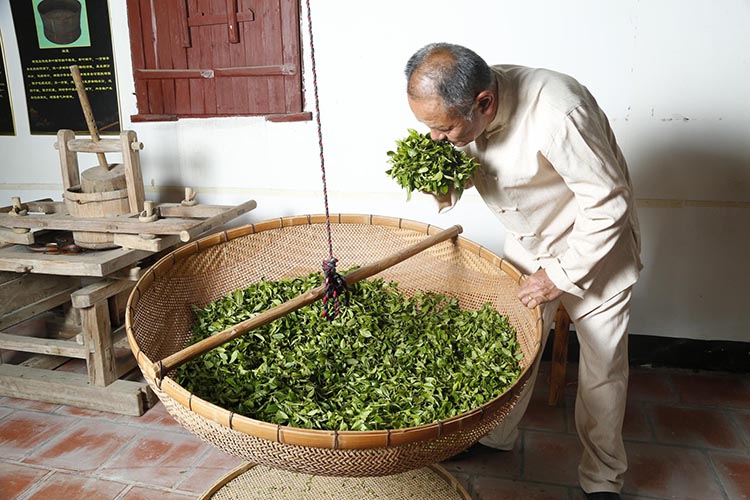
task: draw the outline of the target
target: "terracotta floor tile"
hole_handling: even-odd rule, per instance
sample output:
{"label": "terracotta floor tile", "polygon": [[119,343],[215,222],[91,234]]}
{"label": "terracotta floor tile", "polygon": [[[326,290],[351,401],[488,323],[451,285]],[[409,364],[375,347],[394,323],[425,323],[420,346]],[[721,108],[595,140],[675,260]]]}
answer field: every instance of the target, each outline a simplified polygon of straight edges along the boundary
{"label": "terracotta floor tile", "polygon": [[65,416],[19,410],[0,420],[0,457],[13,460],[19,460],[33,452],[35,448],[47,440],[63,433],[76,422],[76,419]]}
{"label": "terracotta floor tile", "polygon": [[581,457],[582,447],[576,435],[524,431],[524,453],[525,453],[522,478],[531,481],[572,486],[578,486],[577,468]]}
{"label": "terracotta floor tile", "polygon": [[745,443],[750,451],[750,413],[739,412],[735,412],[733,415],[734,420],[736,421],[743,434],[745,441]]}
{"label": "terracotta floor tile", "polygon": [[[183,500],[194,497],[242,462],[199,440],[175,422],[160,403],[141,417],[130,417],[0,396],[0,500],[7,498],[79,500]],[[747,390],[750,376],[715,373],[692,373],[687,371],[637,368],[631,370],[630,393],[623,432],[630,461],[623,500],[750,500],[750,395]],[[480,452],[466,460],[441,463],[472,493],[474,500],[505,498],[565,498],[569,500],[586,500],[577,485],[577,467],[581,451],[573,420],[577,364],[569,363],[564,401],[556,407],[547,407],[550,363],[543,363],[517,445],[511,452]],[[70,467],[73,462],[84,471],[68,474],[57,467]],[[558,425],[561,412],[564,426]]]}
{"label": "terracotta floor tile", "polygon": [[227,454],[215,447],[211,447],[208,451],[195,465],[191,470],[184,474],[182,480],[177,484],[177,488],[181,490],[197,493],[201,493],[223,476],[246,462],[239,458]]}
{"label": "terracotta floor tile", "polygon": [[533,397],[547,400],[549,392],[550,381],[551,363],[549,362],[541,362],[533,391]]}
{"label": "terracotta floor tile", "polygon": [[566,368],[565,384],[563,392],[564,396],[569,397],[575,398],[577,391],[578,370],[579,366],[578,363],[572,363],[568,362]]}
{"label": "terracotta floor tile", "polygon": [[[621,494],[621,500],[660,500],[662,499],[657,499],[653,497],[646,497],[634,495]],[[586,500],[584,492],[579,488],[573,492],[572,500]]]}
{"label": "terracotta floor tile", "polygon": [[464,474],[451,472],[450,474],[454,477],[463,488],[468,492],[470,491],[470,484],[471,476]]}
{"label": "terracotta floor tile", "polygon": [[653,441],[653,434],[649,425],[643,403],[629,400],[627,403],[622,432],[624,440],[641,441]]}
{"label": "terracotta floor tile", "polygon": [[[551,377],[552,364],[551,360],[541,361],[536,383],[535,390],[540,390],[540,396],[547,400],[549,393],[549,389]],[[565,387],[571,386],[575,387],[577,380],[577,374],[578,364],[569,362],[566,364],[565,383]],[[544,355],[548,355],[546,349]]]}
{"label": "terracotta floor tile", "polygon": [[96,419],[82,419],[74,426],[67,429],[57,437],[46,443],[23,461],[26,462],[60,469],[83,472],[90,472],[96,470],[115,455],[137,436],[139,431],[137,428]]}
{"label": "terracotta floor tile", "polygon": [[118,416],[116,420],[123,422],[146,426],[150,428],[162,428],[165,430],[176,432],[189,432],[169,414],[162,403],[159,402],[149,409],[142,415],[138,417],[123,415]]}
{"label": "terracotta floor tile", "polygon": [[519,478],[521,474],[523,437],[520,437],[517,441],[513,450],[509,451],[492,450],[486,447],[480,447],[467,458],[460,460],[443,461],[440,465],[452,473],[457,473],[469,475],[479,475],[514,479]]}
{"label": "terracotta floor tile", "polygon": [[548,406],[546,394],[542,394],[543,397],[532,397],[525,414],[518,426],[523,429],[538,430],[554,432],[564,432],[566,427],[565,416],[565,400],[556,406]]}
{"label": "terracotta floor tile", "polygon": [[657,442],[703,448],[718,448],[728,450],[744,449],[744,444],[738,435],[730,418],[725,413],[710,409],[694,408],[679,408],[659,405],[646,409],[653,425]]}
{"label": "terracotta floor tile", "polygon": [[568,496],[567,488],[560,486],[546,485],[479,476],[473,479],[471,483],[473,500],[567,500]]}
{"label": "terracotta floor tile", "polygon": [[711,459],[715,465],[720,480],[729,498],[733,500],[750,500],[750,457],[734,455],[714,453],[710,453]]}
{"label": "terracotta floor tile", "polygon": [[32,485],[40,481],[50,471],[43,469],[32,468],[0,461],[0,498],[7,499],[12,499],[17,498]]}
{"label": "terracotta floor tile", "polygon": [[82,359],[72,359],[55,369],[60,371],[81,374],[88,374],[88,369],[86,361]]}
{"label": "terracotta floor tile", "polygon": [[[637,441],[649,441],[653,439],[652,433],[643,408],[643,403],[635,401],[627,401],[623,425],[623,439]],[[574,409],[575,403],[574,399],[566,397],[565,403],[566,421],[566,433],[578,435],[575,425]]]}
{"label": "terracotta floor tile", "polygon": [[628,455],[629,468],[626,474],[624,490],[626,494],[686,500],[711,500],[724,498],[720,486],[715,479],[709,460],[702,451],[681,447],[625,442]]}
{"label": "terracotta floor tile", "polygon": [[194,499],[195,495],[152,489],[136,486],[130,490],[121,497],[121,500],[179,500]]}
{"label": "terracotta floor tile", "polygon": [[135,482],[169,488],[173,488],[191,468],[206,451],[210,445],[204,443],[191,434],[174,433],[157,430],[148,430],[141,433],[120,453],[101,468],[98,472],[105,477],[112,479]]}
{"label": "terracotta floor tile", "polygon": [[7,397],[1,402],[2,406],[8,407],[16,409],[21,409],[45,412],[51,413],[61,406],[58,404],[48,403],[39,401],[17,398]]}
{"label": "terracotta floor tile", "polygon": [[575,423],[575,396],[566,395],[564,398],[564,403],[561,403],[564,407],[566,418],[565,417],[566,425],[566,432],[570,434],[577,434]]}
{"label": "terracotta floor tile", "polygon": [[628,394],[629,401],[644,401],[664,403],[671,402],[677,402],[678,398],[677,393],[673,387],[670,375],[663,370],[644,368],[632,368],[629,375]]}
{"label": "terracotta floor tile", "polygon": [[687,404],[713,406],[724,408],[750,409],[750,377],[742,374],[717,374],[712,372],[686,373],[679,372],[672,375],[672,379],[679,396],[680,401]]}
{"label": "terracotta floor tile", "polygon": [[87,409],[79,408],[68,406],[62,406],[54,412],[57,414],[78,417],[87,417],[111,420],[117,420],[120,415],[111,413]]}
{"label": "terracotta floor tile", "polygon": [[71,500],[75,499],[102,500],[114,500],[127,486],[121,483],[57,472],[43,482],[35,493],[25,500]]}

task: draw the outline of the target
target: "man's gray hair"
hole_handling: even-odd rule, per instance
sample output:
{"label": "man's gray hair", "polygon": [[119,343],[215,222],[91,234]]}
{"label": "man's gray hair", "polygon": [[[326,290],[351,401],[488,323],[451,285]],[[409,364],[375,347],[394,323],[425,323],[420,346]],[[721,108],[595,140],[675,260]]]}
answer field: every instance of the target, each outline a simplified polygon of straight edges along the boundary
{"label": "man's gray hair", "polygon": [[[473,51],[463,46],[446,43],[432,43],[423,47],[413,54],[407,63],[405,70],[408,84],[407,92],[414,98],[424,97],[423,92],[417,91],[411,81],[412,76],[416,71],[420,81],[413,84],[424,91],[426,84],[427,92],[435,93],[441,97],[446,108],[454,111],[466,118],[470,118],[475,97],[482,91],[490,89],[493,83],[492,71],[484,60]],[[434,57],[437,53],[442,56],[438,58]]]}

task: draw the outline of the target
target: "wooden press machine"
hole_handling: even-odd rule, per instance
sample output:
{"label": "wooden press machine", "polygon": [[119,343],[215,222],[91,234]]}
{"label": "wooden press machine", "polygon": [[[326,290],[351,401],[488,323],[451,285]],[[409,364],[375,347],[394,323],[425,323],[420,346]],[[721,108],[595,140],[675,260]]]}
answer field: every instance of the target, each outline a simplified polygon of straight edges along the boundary
{"label": "wooden press machine", "polygon": [[[91,139],[77,139],[73,130],[58,130],[56,146],[59,154],[64,190],[64,202],[54,202],[48,199],[22,204],[19,197],[13,197],[13,205],[0,210],[0,243],[31,245],[35,243],[31,228],[72,231],[76,246],[86,249],[98,250],[119,247],[157,252],[205,233],[255,208],[257,204],[253,199],[236,206],[198,205],[195,199],[196,193],[189,187],[185,187],[185,198],[179,203],[165,203],[157,205],[145,199],[139,152],[144,147],[133,130],[121,131],[119,139],[100,139],[93,114],[78,67],[70,67]],[[80,173],[78,153],[95,153],[99,164]],[[122,163],[109,163],[105,154],[114,152],[122,154]]]}
{"label": "wooden press machine", "polygon": [[[156,400],[146,383],[122,378],[136,366],[135,359],[122,344],[125,334],[121,316],[128,296],[135,283],[164,252],[193,239],[255,208],[257,203],[252,199],[235,206],[198,204],[193,189],[185,187],[185,199],[178,203],[155,203],[145,200],[139,153],[143,146],[133,130],[122,131],[118,138],[101,140],[78,68],[73,66],[71,70],[91,138],[77,138],[73,130],[59,130],[55,146],[59,154],[64,190],[62,202],[49,199],[22,202],[20,197],[13,197],[11,206],[0,208],[0,349],[7,355],[0,359],[0,395],[30,399],[137,416],[143,414]],[[64,364],[77,358],[86,362],[86,374],[57,369]],[[45,332],[15,332],[14,327],[32,319],[36,325],[44,323]],[[79,155],[90,157],[96,155],[98,164],[81,172],[79,168]],[[107,161],[106,153],[120,153],[123,161],[114,164]]]}

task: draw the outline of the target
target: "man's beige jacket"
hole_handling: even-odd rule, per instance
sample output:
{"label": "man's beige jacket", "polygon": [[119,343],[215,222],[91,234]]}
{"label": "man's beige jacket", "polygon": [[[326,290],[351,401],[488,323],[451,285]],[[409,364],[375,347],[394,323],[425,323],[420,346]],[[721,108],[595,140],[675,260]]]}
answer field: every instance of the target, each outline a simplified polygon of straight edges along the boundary
{"label": "man's beige jacket", "polygon": [[498,112],[489,127],[466,149],[481,163],[472,180],[485,202],[506,228],[505,256],[529,274],[543,267],[555,285],[564,292],[563,303],[572,318],[579,318],[636,282],[641,268],[639,228],[632,187],[626,163],[605,115],[587,89],[570,77],[547,70],[507,65],[493,67],[499,86]]}

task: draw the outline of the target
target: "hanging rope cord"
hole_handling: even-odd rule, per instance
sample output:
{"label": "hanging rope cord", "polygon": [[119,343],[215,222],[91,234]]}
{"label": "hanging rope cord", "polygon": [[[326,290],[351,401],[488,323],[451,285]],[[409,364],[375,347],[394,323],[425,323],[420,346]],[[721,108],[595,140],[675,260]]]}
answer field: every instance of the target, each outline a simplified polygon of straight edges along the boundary
{"label": "hanging rope cord", "polygon": [[322,129],[320,115],[320,109],[313,35],[310,0],[306,0],[307,18],[308,25],[313,83],[315,110],[322,177],[324,203],[325,209],[325,223],[329,255],[328,259],[324,260],[322,266],[324,275],[325,293],[323,297],[323,308],[322,317],[331,321],[340,313],[341,301],[346,292],[346,283],[344,279],[336,270],[337,259],[333,255],[333,249],[326,178]]}

